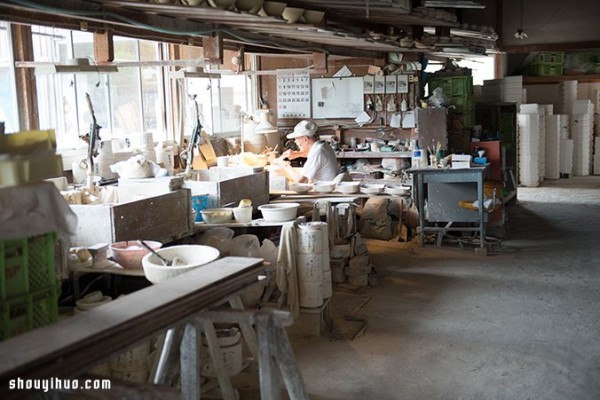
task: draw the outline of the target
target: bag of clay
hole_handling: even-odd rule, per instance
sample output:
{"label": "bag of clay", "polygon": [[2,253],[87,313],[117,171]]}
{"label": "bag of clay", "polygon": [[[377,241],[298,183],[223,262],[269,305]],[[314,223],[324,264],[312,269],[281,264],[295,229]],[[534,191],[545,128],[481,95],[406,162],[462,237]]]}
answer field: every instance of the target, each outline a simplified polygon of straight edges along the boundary
{"label": "bag of clay", "polygon": [[199,239],[198,244],[210,246],[216,248],[220,253],[220,257],[223,257],[229,255],[231,249],[234,232],[232,229],[221,227],[214,227],[216,228],[211,228],[205,231]]}
{"label": "bag of clay", "polygon": [[444,93],[443,94],[443,89],[440,87],[436,87],[433,91],[427,102],[429,106],[435,108],[439,108],[444,107],[448,105],[448,100]]}
{"label": "bag of clay", "polygon": [[230,256],[249,257],[253,257],[260,258],[260,244],[257,236],[249,234],[242,234],[232,239],[231,244]]}

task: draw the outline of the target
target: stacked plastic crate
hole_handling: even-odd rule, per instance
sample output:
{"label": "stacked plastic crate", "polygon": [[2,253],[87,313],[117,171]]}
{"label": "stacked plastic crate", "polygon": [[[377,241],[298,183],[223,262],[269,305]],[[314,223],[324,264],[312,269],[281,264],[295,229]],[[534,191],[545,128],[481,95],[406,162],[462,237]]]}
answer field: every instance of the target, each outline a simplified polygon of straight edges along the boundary
{"label": "stacked plastic crate", "polygon": [[535,59],[529,66],[528,71],[531,76],[558,76],[563,75],[564,63],[564,53],[560,52],[541,52],[536,55]]}
{"label": "stacked plastic crate", "polygon": [[429,93],[432,93],[437,87],[441,87],[445,96],[448,97],[449,105],[454,106],[452,113],[457,116],[465,128],[471,128],[475,123],[475,106],[473,84],[473,80],[471,75],[441,76],[437,76],[434,73],[428,80]]}
{"label": "stacked plastic crate", "polygon": [[58,299],[60,287],[56,277],[55,264],[55,256],[56,234],[48,233],[43,235],[13,240],[0,240],[0,341],[56,321],[58,317]]}

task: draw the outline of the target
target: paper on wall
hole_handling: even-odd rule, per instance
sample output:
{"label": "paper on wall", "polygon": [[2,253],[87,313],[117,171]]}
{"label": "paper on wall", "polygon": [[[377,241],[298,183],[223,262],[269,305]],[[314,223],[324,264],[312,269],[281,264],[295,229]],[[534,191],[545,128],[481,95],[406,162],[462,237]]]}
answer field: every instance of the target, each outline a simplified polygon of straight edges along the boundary
{"label": "paper on wall", "polygon": [[402,115],[402,128],[414,128],[415,126],[415,116],[414,111],[410,110],[412,111],[405,111]]}

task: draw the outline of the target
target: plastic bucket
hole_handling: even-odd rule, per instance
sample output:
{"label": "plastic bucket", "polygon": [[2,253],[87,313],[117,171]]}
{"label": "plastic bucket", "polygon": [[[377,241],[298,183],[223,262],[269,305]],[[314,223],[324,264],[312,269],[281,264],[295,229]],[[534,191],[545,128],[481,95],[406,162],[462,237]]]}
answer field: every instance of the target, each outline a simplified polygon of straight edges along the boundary
{"label": "plastic bucket", "polygon": [[196,217],[194,222],[202,222],[203,220],[202,215],[200,211],[204,209],[208,208],[208,203],[209,195],[207,194],[203,194],[201,195],[195,195],[191,196],[192,202],[192,207],[196,212]]}

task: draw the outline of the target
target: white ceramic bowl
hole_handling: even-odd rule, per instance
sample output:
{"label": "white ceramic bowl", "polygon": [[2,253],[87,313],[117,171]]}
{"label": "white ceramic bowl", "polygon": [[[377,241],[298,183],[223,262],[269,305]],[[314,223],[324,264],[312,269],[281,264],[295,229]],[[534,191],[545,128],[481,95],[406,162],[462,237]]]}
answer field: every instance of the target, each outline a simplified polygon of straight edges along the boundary
{"label": "white ceramic bowl", "polygon": [[296,23],[303,15],[305,10],[301,8],[289,7],[285,7],[285,8],[282,13],[282,17],[289,23]]}
{"label": "white ceramic bowl", "polygon": [[269,1],[265,1],[263,4],[261,12],[258,14],[263,14],[267,16],[281,17],[283,12],[287,5],[286,3],[281,2]]}
{"label": "white ceramic bowl", "polygon": [[[305,23],[308,24],[318,24],[323,20],[325,13],[326,12],[315,10],[305,10],[303,14],[303,18]],[[322,139],[323,135],[321,135]]]}
{"label": "white ceramic bowl", "polygon": [[234,5],[236,1],[237,0],[208,0],[208,2],[212,7],[217,8],[228,8]]}
{"label": "white ceramic bowl", "polygon": [[336,187],[336,183],[332,181],[327,181],[325,182],[315,182],[313,185],[313,191],[320,193],[328,193],[332,192],[335,188]]}
{"label": "white ceramic bowl", "polygon": [[368,194],[379,194],[383,192],[385,185],[383,184],[365,184],[360,187],[360,189],[361,193]]}
{"label": "white ceramic bowl", "polygon": [[156,251],[169,261],[177,257],[186,265],[170,266],[164,266],[158,257],[150,252],[141,260],[146,278],[151,282],[155,284],[175,277],[218,259],[220,255],[219,251],[214,247],[202,245],[181,245],[163,248]]}
{"label": "white ceramic bowl", "polygon": [[260,210],[265,221],[274,222],[280,222],[294,220],[297,215],[298,209],[300,205],[299,203],[274,203],[272,204],[267,204],[259,206],[258,209]]}
{"label": "white ceramic bowl", "polygon": [[290,186],[290,190],[295,192],[299,194],[303,194],[306,193],[312,189],[312,185],[307,183],[292,183]]}
{"label": "white ceramic bowl", "polygon": [[237,0],[235,4],[238,10],[248,12],[252,14],[256,14],[261,8],[264,2],[264,0]]}
{"label": "white ceramic bowl", "polygon": [[400,196],[409,195],[411,187],[410,186],[394,185],[388,185],[390,186],[386,186],[384,190],[387,194]]}
{"label": "white ceramic bowl", "polygon": [[336,190],[341,193],[348,194],[355,193],[359,192],[360,184],[360,182],[339,182],[336,186]]}

